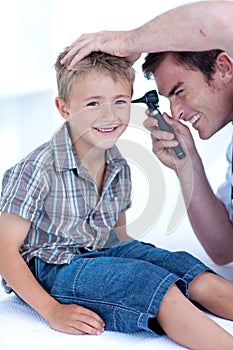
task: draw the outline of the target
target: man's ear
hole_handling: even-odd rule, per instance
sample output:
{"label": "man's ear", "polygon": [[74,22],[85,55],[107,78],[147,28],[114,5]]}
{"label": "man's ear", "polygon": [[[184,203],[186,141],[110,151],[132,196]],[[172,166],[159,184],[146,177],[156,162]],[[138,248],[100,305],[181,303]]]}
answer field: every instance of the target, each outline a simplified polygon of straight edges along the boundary
{"label": "man's ear", "polygon": [[69,107],[68,109],[67,105],[62,98],[58,97],[56,97],[55,100],[55,104],[58,110],[64,119],[69,120],[70,118]]}
{"label": "man's ear", "polygon": [[224,83],[226,83],[230,82],[233,78],[233,62],[232,60],[226,52],[222,52],[217,56],[216,61],[216,67],[218,72],[219,72],[221,79],[223,79]]}

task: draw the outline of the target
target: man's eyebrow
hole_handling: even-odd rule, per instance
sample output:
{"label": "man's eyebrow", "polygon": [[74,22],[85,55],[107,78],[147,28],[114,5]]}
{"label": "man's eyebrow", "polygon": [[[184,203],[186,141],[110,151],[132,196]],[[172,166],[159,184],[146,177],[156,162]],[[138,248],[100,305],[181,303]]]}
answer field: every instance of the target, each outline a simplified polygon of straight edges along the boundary
{"label": "man's eyebrow", "polygon": [[172,97],[177,89],[180,88],[183,84],[183,82],[178,82],[170,91],[168,94],[168,97]]}

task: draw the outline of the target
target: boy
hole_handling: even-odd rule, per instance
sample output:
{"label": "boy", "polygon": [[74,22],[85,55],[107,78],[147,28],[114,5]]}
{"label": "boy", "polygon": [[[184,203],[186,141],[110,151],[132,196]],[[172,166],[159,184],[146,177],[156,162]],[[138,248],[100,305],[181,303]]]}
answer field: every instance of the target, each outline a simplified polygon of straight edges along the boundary
{"label": "boy", "polygon": [[[185,252],[172,253],[141,242],[130,240],[126,233],[125,211],[129,208],[131,187],[129,167],[114,144],[126,128],[130,117],[130,105],[134,75],[132,68],[124,59],[101,53],[93,53],[78,63],[73,71],[68,71],[66,66],[59,64],[65,52],[57,58],[56,66],[59,95],[56,99],[56,106],[66,122],[49,142],[39,147],[12,168],[7,171],[3,180],[0,223],[0,273],[6,282],[8,288],[12,290],[43,316],[53,329],[73,334],[101,334],[104,329],[123,332],[132,332],[143,330],[160,334],[164,332],[177,342],[192,349],[233,349],[233,338],[191,303],[190,299],[223,318],[233,319],[233,284],[214,274],[198,260]],[[122,242],[112,243],[113,229]]]}

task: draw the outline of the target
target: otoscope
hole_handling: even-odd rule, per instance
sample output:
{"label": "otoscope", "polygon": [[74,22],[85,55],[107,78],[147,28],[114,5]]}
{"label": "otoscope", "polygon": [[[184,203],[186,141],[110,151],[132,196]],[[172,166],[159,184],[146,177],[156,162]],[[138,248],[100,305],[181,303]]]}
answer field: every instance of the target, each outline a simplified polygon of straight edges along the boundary
{"label": "otoscope", "polygon": [[[162,131],[165,131],[170,132],[174,134],[174,132],[164,119],[161,113],[158,108],[160,106],[158,105],[159,99],[156,90],[152,90],[148,92],[142,97],[131,101],[133,103],[146,103],[151,112],[151,116],[157,119],[159,127]],[[172,147],[172,148],[178,158],[181,159],[185,157],[185,153],[180,145],[176,145],[178,146]]]}

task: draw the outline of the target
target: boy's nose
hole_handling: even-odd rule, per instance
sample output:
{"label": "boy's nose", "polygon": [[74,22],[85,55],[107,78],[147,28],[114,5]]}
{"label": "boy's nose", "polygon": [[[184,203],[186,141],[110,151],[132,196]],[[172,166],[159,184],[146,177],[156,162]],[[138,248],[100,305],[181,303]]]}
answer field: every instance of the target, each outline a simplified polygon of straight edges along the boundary
{"label": "boy's nose", "polygon": [[115,119],[116,115],[116,111],[114,107],[114,104],[112,103],[106,103],[101,106],[101,119],[104,120],[110,120]]}

